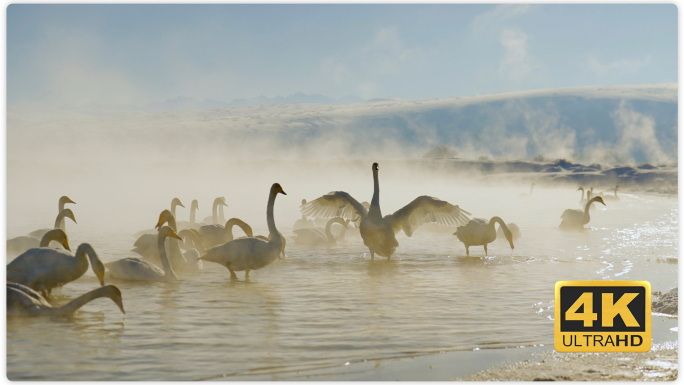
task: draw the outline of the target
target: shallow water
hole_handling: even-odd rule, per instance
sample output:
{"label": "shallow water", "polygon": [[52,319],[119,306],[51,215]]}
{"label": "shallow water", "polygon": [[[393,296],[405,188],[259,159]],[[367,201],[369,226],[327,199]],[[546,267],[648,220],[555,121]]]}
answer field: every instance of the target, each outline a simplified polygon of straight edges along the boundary
{"label": "shallow water", "polygon": [[[678,241],[678,199],[625,193],[620,202],[592,210],[592,220],[585,232],[563,233],[557,228],[563,209],[577,207],[579,192],[535,189],[535,198],[478,199],[471,187],[464,186],[458,203],[477,217],[500,216],[519,225],[523,236],[512,251],[506,241],[490,244],[487,258],[482,247],[471,247],[469,258],[454,235],[420,230],[412,238],[399,234],[400,247],[390,261],[380,258],[373,262],[360,240],[348,237],[349,244],[330,248],[307,248],[288,243],[286,259],[251,273],[251,279],[231,282],[226,268],[208,262],[198,273],[181,275],[181,281],[172,283],[143,283],[110,281],[122,290],[127,314],[123,316],[110,300],[101,299],[86,305],[71,319],[7,320],[7,373],[10,380],[170,380],[223,379],[266,374],[278,379],[278,374],[374,359],[400,358],[446,351],[546,345],[553,345],[553,291],[556,280],[649,279],[654,291],[666,291],[677,285]],[[73,198],[79,225],[66,223],[74,247],[85,240],[93,244],[104,262],[131,255],[134,228],[112,225],[118,231],[88,225],[103,215],[87,208],[87,200]],[[39,227],[49,227],[56,203],[50,205],[8,207],[8,237],[18,236]],[[52,293],[59,304],[100,285],[90,270],[84,277]],[[280,231],[289,235],[296,216],[296,204],[279,197],[276,203],[276,217]],[[257,235],[266,233],[262,207],[264,196],[250,221]],[[404,197],[381,202],[387,210],[399,208]],[[145,214],[151,228],[157,216]],[[403,195],[409,195],[423,186],[412,186]]]}

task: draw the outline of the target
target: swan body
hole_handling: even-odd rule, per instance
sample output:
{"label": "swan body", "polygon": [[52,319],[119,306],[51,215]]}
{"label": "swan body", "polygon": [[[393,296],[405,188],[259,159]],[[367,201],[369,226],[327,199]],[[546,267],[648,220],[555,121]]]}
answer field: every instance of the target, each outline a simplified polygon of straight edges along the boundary
{"label": "swan body", "polygon": [[559,228],[566,230],[567,229],[583,229],[586,224],[590,222],[590,217],[589,213],[590,207],[594,202],[599,202],[605,206],[605,204],[602,197],[598,196],[592,198],[586,203],[584,211],[577,209],[569,209],[565,210],[561,216],[562,220]]}
{"label": "swan body", "polygon": [[[28,236],[33,237],[37,239],[40,239],[49,231],[53,229],[45,228],[43,229],[35,230],[28,234]],[[68,203],[73,204],[77,203],[73,201],[67,196],[62,196],[59,200],[59,207],[58,214],[62,212],[65,208],[64,205]],[[65,230],[65,225],[64,216],[60,218],[59,224],[55,224],[54,228],[60,228]],[[75,222],[73,218],[71,219]],[[73,217],[73,212],[72,215]]]}
{"label": "swan body", "polygon": [[224,244],[216,246],[208,250],[200,259],[216,263],[225,266],[229,269],[232,280],[237,278],[235,271],[246,271],[245,277],[248,278],[250,270],[256,270],[264,267],[272,263],[275,259],[279,258],[284,249],[282,236],[278,231],[275,224],[273,212],[276,195],[279,193],[286,195],[279,183],[274,183],[270,189],[269,198],[267,206],[267,220],[269,232],[268,238],[250,237],[238,238]]}
{"label": "swan body", "polygon": [[39,248],[31,249],[19,256],[7,265],[7,281],[14,282],[27,286],[34,290],[47,293],[54,288],[66,284],[79,278],[86,272],[90,264],[101,285],[104,286],[104,266],[96,253],[90,244],[84,243],[78,247],[75,256],[63,249]]}
{"label": "swan body", "polygon": [[454,234],[465,245],[467,256],[469,256],[469,246],[484,246],[485,254],[488,255],[487,244],[493,242],[497,237],[497,233],[495,229],[495,224],[498,222],[502,229],[505,237],[509,242],[511,249],[514,249],[513,237],[508,227],[501,218],[495,216],[488,221],[482,218],[476,218],[472,219],[464,226],[459,226]]}
{"label": "swan body", "polygon": [[331,217],[340,216],[355,222],[360,221],[359,230],[364,243],[369,249],[372,261],[375,254],[385,257],[390,258],[398,246],[395,234],[402,229],[407,236],[411,236],[415,230],[423,224],[433,222],[452,226],[467,223],[467,211],[461,209],[457,206],[430,196],[420,196],[404,207],[392,214],[383,217],[380,210],[379,197],[378,163],[373,163],[372,167],[374,182],[374,191],[369,210],[347,193],[342,191],[331,192],[308,203],[302,207],[302,214],[323,217]]}
{"label": "swan body", "polygon": [[181,229],[192,228],[199,229],[200,225],[200,224],[196,222],[195,217],[196,219],[196,211],[199,207],[198,206],[198,202],[196,199],[192,201],[191,205],[190,216],[190,220],[188,221],[177,221],[178,228]]}
{"label": "swan body", "polygon": [[183,254],[184,257],[189,264],[194,264],[196,269],[198,270],[202,269],[203,265],[202,261],[199,259],[205,250],[198,232],[187,229],[183,229],[177,235],[182,238],[185,244],[189,246]]}
{"label": "swan body", "polygon": [[344,228],[343,233],[348,227],[348,221],[346,221],[340,217],[336,217],[329,220],[326,225],[325,229],[321,228],[306,228],[294,230],[295,235],[293,238],[296,244],[310,246],[333,246],[337,244],[337,241],[331,231],[331,226],[335,223],[341,224]]}
{"label": "swan body", "polygon": [[129,257],[105,264],[109,272],[109,276],[114,279],[125,280],[156,281],[168,281],[177,280],[177,277],[170,263],[165,250],[165,241],[167,237],[182,239],[168,226],[162,226],[158,233],[157,240],[157,246],[160,257],[163,270],[150,262],[136,257]]}
{"label": "swan body", "polygon": [[61,229],[52,229],[44,234],[41,240],[28,236],[22,236],[11,239],[7,241],[7,250],[19,250],[24,252],[30,249],[41,247],[49,247],[51,241],[55,241],[61,244],[66,250],[70,250],[66,233]]}
{"label": "swan body", "polygon": [[[296,230],[308,228],[312,228],[316,227],[314,221],[313,221],[309,219],[304,215],[303,214],[301,219],[296,220],[293,226],[293,230],[297,231]],[[306,204],[306,199],[302,199],[302,206]]]}
{"label": "swan body", "polygon": [[616,185],[614,189],[614,193],[613,195],[603,194],[602,197],[604,200],[613,201],[619,201],[620,199],[617,194],[617,191],[619,187],[619,185]]}
{"label": "swan body", "polygon": [[32,232],[27,236],[16,237],[8,240],[6,245],[7,251],[22,253],[31,248],[33,248],[40,244],[41,239],[50,231],[56,229],[60,229],[64,230],[64,218],[69,218],[76,222],[73,212],[69,208],[61,210],[56,219],[54,228],[37,230]]}
{"label": "swan body", "polygon": [[67,316],[71,315],[82,306],[95,299],[104,297],[112,299],[123,313],[125,313],[120,290],[116,286],[110,285],[98,288],[82,295],[60,307],[54,307],[42,296],[31,288],[17,283],[7,282],[6,286],[7,312],[7,316]]}

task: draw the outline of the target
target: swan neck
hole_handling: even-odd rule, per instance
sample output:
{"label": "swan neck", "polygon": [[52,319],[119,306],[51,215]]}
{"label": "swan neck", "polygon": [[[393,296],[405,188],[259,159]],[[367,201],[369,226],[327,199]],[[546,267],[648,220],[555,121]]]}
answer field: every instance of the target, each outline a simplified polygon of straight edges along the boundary
{"label": "swan neck", "polygon": [[54,226],[55,229],[60,229],[65,230],[65,219],[64,221],[65,213],[62,211],[60,211],[55,221]]}
{"label": "swan neck", "polygon": [[226,221],[225,220],[224,213],[224,207],[223,205],[219,205],[218,210],[218,214],[217,223]]}
{"label": "swan neck", "polygon": [[531,195],[533,190],[534,184],[532,184],[531,187],[530,191],[530,195]]}
{"label": "swan neck", "polygon": [[617,199],[618,195],[617,197],[617,191],[618,187],[616,186],[614,190],[614,195]]}
{"label": "swan neck", "polygon": [[176,275],[172,268],[165,250],[165,242],[166,236],[158,236],[158,250],[162,266],[164,273],[165,278],[170,278],[177,279]]}
{"label": "swan neck", "polygon": [[197,207],[196,205],[192,205],[190,215],[190,222],[191,224],[195,224],[196,222],[196,211]]}
{"label": "swan neck", "polygon": [[78,297],[63,306],[58,308],[54,308],[54,312],[58,315],[62,315],[64,316],[71,315],[80,308],[91,301],[95,299],[108,296],[107,293],[111,290],[110,287],[100,287],[100,288],[93,290]]}
{"label": "swan neck", "polygon": [[42,238],[39,247],[48,247],[51,241],[58,241],[59,243],[60,239],[57,236],[57,234],[51,230],[46,233]]}
{"label": "swan neck", "polygon": [[508,227],[507,226],[503,220],[499,217],[496,216],[491,218],[489,225],[493,230],[495,226],[495,223],[499,223],[501,227],[507,231],[509,231]]}
{"label": "swan neck", "polygon": [[236,225],[242,229],[246,236],[251,237],[253,236],[253,232],[251,227],[245,222],[237,218],[230,218],[226,223],[225,227],[225,231],[229,240],[229,241],[234,239],[233,233],[231,228]]}
{"label": "swan neck", "polygon": [[214,225],[218,223],[217,216],[217,208],[219,204],[220,203],[218,199],[214,201],[212,208],[212,220]]}
{"label": "swan neck", "polygon": [[379,183],[378,170],[373,170],[374,186],[374,191],[370,206],[369,213],[375,215],[382,216],[379,203]]}
{"label": "swan neck", "polygon": [[269,231],[269,235],[277,235],[278,233],[275,223],[274,218],[274,204],[277,193],[278,192],[272,191],[270,192],[267,208],[267,222]]}

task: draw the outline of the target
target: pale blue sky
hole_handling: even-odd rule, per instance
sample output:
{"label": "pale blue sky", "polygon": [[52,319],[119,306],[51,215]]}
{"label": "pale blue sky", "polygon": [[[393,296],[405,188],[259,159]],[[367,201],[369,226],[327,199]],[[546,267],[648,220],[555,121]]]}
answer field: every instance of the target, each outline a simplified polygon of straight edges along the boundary
{"label": "pale blue sky", "polygon": [[365,98],[389,96],[405,98],[439,98],[533,89],[605,84],[639,84],[677,82],[677,8],[673,5],[206,5],[15,5],[7,7],[7,69],[8,103],[34,102],[83,104],[87,101],[143,104],[180,96],[228,101],[237,98],[317,93],[338,98],[350,94]]}

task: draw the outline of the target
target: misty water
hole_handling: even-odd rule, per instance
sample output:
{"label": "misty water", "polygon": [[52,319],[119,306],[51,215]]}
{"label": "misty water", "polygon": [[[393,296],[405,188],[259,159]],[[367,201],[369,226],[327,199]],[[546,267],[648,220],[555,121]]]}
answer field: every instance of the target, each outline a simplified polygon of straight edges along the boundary
{"label": "misty water", "polygon": [[[92,244],[104,263],[131,255],[135,232],[155,226],[160,211],[168,207],[173,197],[179,197],[187,208],[177,208],[178,220],[188,220],[191,199],[199,199],[198,221],[209,215],[214,197],[226,196],[226,218],[237,217],[249,222],[256,234],[266,234],[266,202],[270,183],[280,182],[288,196],[279,195],[274,206],[277,228],[288,237],[287,258],[251,273],[248,280],[238,271],[239,280],[231,282],[227,268],[205,261],[203,271],[179,275],[181,281],[169,283],[146,283],[108,280],[122,290],[125,316],[106,298],[89,303],[68,319],[9,319],[7,327],[7,373],[10,380],[183,380],[253,378],[301,378],[311,369],[342,367],[360,362],[478,349],[517,348],[553,344],[553,289],[557,280],[649,280],[654,291],[667,291],[677,286],[678,246],[678,197],[625,191],[619,201],[595,208],[586,231],[570,233],[559,231],[560,216],[566,208],[579,208],[577,187],[535,188],[532,197],[519,197],[530,189],[525,183],[494,185],[477,180],[418,173],[407,175],[394,163],[380,161],[381,208],[386,216],[420,195],[432,195],[461,206],[475,217],[499,216],[518,225],[523,233],[513,251],[505,240],[490,244],[488,257],[482,247],[471,247],[467,258],[464,246],[450,233],[422,227],[410,238],[401,233],[397,236],[400,246],[389,261],[379,257],[373,262],[359,237],[347,236],[347,244],[329,248],[297,246],[290,237],[302,198],[312,199],[333,190],[346,190],[360,201],[372,198],[370,161],[362,166],[321,172],[323,165],[255,164],[208,170],[186,164],[162,165],[153,170],[126,168],[100,174],[84,165],[77,175],[33,179],[27,176],[8,183],[8,239],[53,224],[59,196],[66,194],[78,203],[71,207],[79,224],[66,223],[72,249],[84,241]],[[100,285],[90,269],[84,277],[52,292],[54,303],[61,304]]]}

